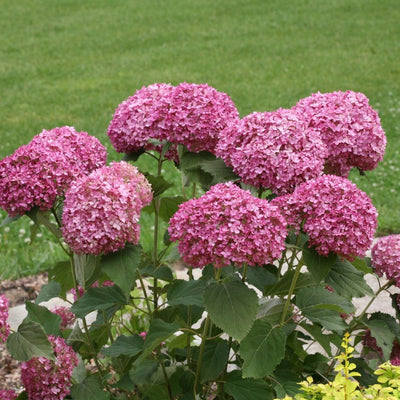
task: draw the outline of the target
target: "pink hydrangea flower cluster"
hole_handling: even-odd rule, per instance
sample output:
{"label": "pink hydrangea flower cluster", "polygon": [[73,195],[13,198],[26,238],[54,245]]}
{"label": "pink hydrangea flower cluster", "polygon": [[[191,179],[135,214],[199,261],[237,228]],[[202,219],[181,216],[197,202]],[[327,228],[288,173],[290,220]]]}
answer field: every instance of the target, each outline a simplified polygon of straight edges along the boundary
{"label": "pink hydrangea flower cluster", "polygon": [[386,138],[378,114],[369,104],[369,100],[364,94],[351,91],[342,92],[338,91],[331,93],[316,93],[299,101],[293,108],[300,112],[311,127],[319,131],[328,151],[328,155],[326,163],[327,172],[342,176],[347,177],[351,168],[356,167],[363,171],[374,169],[383,158],[386,145]]}
{"label": "pink hydrangea flower cluster", "polygon": [[78,359],[72,347],[68,346],[63,338],[59,337],[49,336],[49,340],[52,345],[54,350],[55,360],[50,360],[44,357],[36,357],[26,362],[21,363],[21,379],[30,400],[62,400],[70,393],[71,379],[72,373],[74,369],[78,364]]}
{"label": "pink hydrangea flower cluster", "polygon": [[122,152],[126,153],[135,152],[143,148],[146,148],[150,138],[161,140],[168,139],[169,126],[167,122],[168,112],[171,105],[171,94],[174,87],[168,84],[163,83],[159,84],[157,83],[147,87],[143,87],[130,97],[119,105],[115,112],[107,133],[113,146],[117,152]]}
{"label": "pink hydrangea flower cluster", "polygon": [[226,93],[220,92],[206,84],[197,84],[184,82],[178,85],[172,93],[172,105],[169,113],[170,133],[169,141],[173,143],[183,144],[192,152],[208,151],[213,152],[218,141],[220,133],[228,124],[239,119],[239,114],[235,105],[231,99]]}
{"label": "pink hydrangea flower cluster", "polygon": [[0,343],[5,342],[7,339],[10,333],[10,327],[8,323],[9,311],[9,302],[7,297],[3,294],[1,295],[0,296]]}
{"label": "pink hydrangea flower cluster", "polygon": [[231,119],[237,119],[239,114],[233,102],[227,94],[220,92],[206,84],[182,83],[175,87],[164,83],[141,88],[132,96],[119,105],[108,128],[108,135],[115,149],[119,152],[131,153],[141,149],[161,151],[161,146],[148,142],[152,139],[171,142],[175,145],[167,152],[166,157],[177,161],[176,144],[184,144],[190,151],[197,152],[205,150],[212,151],[217,143],[219,133]]}
{"label": "pink hydrangea flower cluster", "polygon": [[19,148],[11,155],[0,161],[0,207],[4,209],[12,216],[25,213],[36,205],[44,211],[52,207],[58,196],[62,196],[71,183],[75,179],[88,174],[98,168],[105,165],[107,155],[106,150],[96,138],[89,135],[85,132],[78,132],[72,127],[65,126],[60,128],[55,128],[49,131],[45,130],[34,138],[30,143]]}
{"label": "pink hydrangea flower cluster", "polygon": [[370,198],[354,184],[345,178],[333,175],[325,175],[302,184],[291,194],[274,199],[272,203],[280,207],[281,212],[285,215],[287,222],[298,232],[301,228],[309,237],[309,246],[314,246],[319,254],[326,256],[332,252],[350,260],[357,256],[364,256],[366,252],[371,246],[377,224],[377,212]]}
{"label": "pink hydrangea flower cluster", "polygon": [[371,251],[371,263],[377,275],[381,276],[386,275],[386,278],[390,280],[394,280],[396,286],[400,287],[400,235],[391,235],[379,238],[372,248]]}
{"label": "pink hydrangea flower cluster", "polygon": [[61,330],[64,330],[68,328],[72,327],[75,322],[76,318],[74,314],[70,311],[70,308],[63,306],[56,306],[51,309],[51,312],[56,314],[60,316],[61,320],[61,322],[60,326]]}
{"label": "pink hydrangea flower cluster", "polygon": [[292,110],[279,109],[273,112],[255,112],[243,118],[236,124],[230,124],[221,134],[216,150],[216,154],[225,161],[227,165],[232,166],[235,173],[240,176],[243,182],[256,186],[270,189],[276,194],[283,194],[292,192],[302,182],[318,177],[322,174],[326,155],[326,149],[321,139],[320,134],[306,124],[302,117]]}
{"label": "pink hydrangea flower cluster", "polygon": [[74,181],[66,193],[62,221],[63,225],[62,230],[64,240],[76,254],[91,254],[98,255],[116,251],[124,247],[127,242],[137,244],[139,239],[140,227],[138,223],[141,209],[152,201],[151,186],[143,175],[139,172],[137,168],[125,162],[114,163],[109,166],[98,169],[91,174]]}
{"label": "pink hydrangea flower cluster", "polygon": [[215,185],[209,191],[199,198],[190,200],[180,205],[179,209],[170,220],[169,233],[172,241],[179,240],[178,249],[184,261],[194,267],[202,267],[212,263],[217,267],[225,266],[231,263],[239,265],[246,263],[253,266],[266,264],[280,257],[285,245],[285,240],[287,233],[285,220],[279,212],[277,207],[273,206],[266,200],[253,197],[250,192],[241,189],[233,183],[229,182]]}
{"label": "pink hydrangea flower cluster", "polygon": [[15,400],[18,396],[18,395],[14,390],[10,390],[0,389],[0,399],[3,400]]}

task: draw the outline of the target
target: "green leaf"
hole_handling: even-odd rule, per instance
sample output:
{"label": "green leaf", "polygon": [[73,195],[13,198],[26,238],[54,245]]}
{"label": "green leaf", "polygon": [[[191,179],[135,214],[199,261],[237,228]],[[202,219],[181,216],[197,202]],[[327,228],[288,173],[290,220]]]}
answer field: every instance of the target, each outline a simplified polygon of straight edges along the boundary
{"label": "green leaf", "polygon": [[305,288],[299,291],[295,298],[295,303],[300,309],[303,315],[313,322],[319,323],[327,329],[340,333],[345,329],[346,325],[342,318],[340,317],[340,313],[349,313],[354,312],[355,308],[353,304],[349,300],[321,287],[316,287],[312,288]]}
{"label": "green leaf", "polygon": [[273,285],[276,283],[277,279],[273,271],[274,266],[267,265],[262,267],[258,267],[248,266],[247,272],[246,281],[250,284],[254,286],[261,291],[264,291],[265,286],[269,285]]}
{"label": "green leaf", "polygon": [[321,255],[316,252],[314,248],[305,247],[302,252],[302,257],[306,266],[308,270],[311,274],[315,282],[318,283],[322,281],[330,271],[334,264],[337,259],[337,254],[331,254],[326,257]]}
{"label": "green leaf", "polygon": [[80,354],[76,354],[78,359],[78,364],[73,370],[72,374],[72,378],[75,383],[82,383],[86,377],[87,376],[87,372],[85,367],[85,363],[84,363]]}
{"label": "green leaf", "polygon": [[199,163],[202,170],[214,176],[214,182],[221,182],[234,181],[240,179],[234,172],[232,168],[227,166],[222,159],[218,158],[213,160],[205,159],[200,161]]}
{"label": "green leaf", "polygon": [[137,269],[140,265],[142,254],[142,249],[140,245],[135,246],[128,244],[125,248],[114,253],[101,257],[101,268],[108,276],[112,281],[118,285],[126,296],[128,296],[136,280]]}
{"label": "green leaf", "polygon": [[326,276],[325,281],[328,285],[332,287],[337,294],[343,296],[350,298],[355,298],[362,297],[366,295],[371,296],[374,294],[372,290],[365,281],[363,276],[364,274],[356,269],[348,260],[338,260],[333,266],[328,275]]}
{"label": "green leaf", "polygon": [[173,184],[169,182],[167,182],[162,176],[154,177],[156,176],[150,174],[146,174],[146,177],[152,187],[153,194],[153,198],[160,196],[163,193],[168,189],[173,186]]}
{"label": "green leaf", "polygon": [[142,351],[144,346],[144,342],[143,338],[136,334],[131,336],[121,336],[117,337],[115,341],[108,347],[101,350],[101,353],[107,356],[113,357],[117,357],[121,355],[125,355],[129,357],[134,357]]}
{"label": "green leaf", "polygon": [[143,149],[139,149],[138,151],[129,153],[125,153],[122,159],[124,161],[131,161],[136,162],[143,153],[144,155],[145,150]]}
{"label": "green leaf", "polygon": [[130,379],[137,385],[145,384],[149,382],[151,377],[157,371],[158,367],[158,361],[154,360],[147,359],[138,364],[135,363],[132,370],[130,370],[129,375]]}
{"label": "green leaf", "polygon": [[16,399],[17,400],[29,400],[28,396],[26,392],[27,391],[24,391],[20,393]]}
{"label": "green leaf", "polygon": [[185,200],[183,196],[175,196],[171,197],[165,197],[161,198],[159,211],[159,215],[162,219],[168,223],[171,218],[176,212],[178,209],[180,204],[184,202]]}
{"label": "green leaf", "polygon": [[222,329],[229,335],[240,341],[244,338],[249,331],[256,318],[258,307],[258,297],[254,290],[250,289],[242,281],[228,281],[221,283],[214,283],[207,287],[205,291],[205,306],[213,322]]}
{"label": "green leaf", "polygon": [[373,273],[373,270],[371,266],[370,265],[370,258],[364,257],[366,258],[355,258],[351,263],[357,270],[363,272],[364,274]]}
{"label": "green leaf", "polygon": [[2,227],[6,225],[16,221],[22,217],[24,215],[19,215],[12,217],[8,215],[1,221],[0,227]]}
{"label": "green leaf", "polygon": [[62,321],[60,316],[50,311],[45,307],[29,302],[26,302],[25,305],[28,314],[25,320],[39,323],[45,331],[47,335],[51,335],[58,336],[60,333],[60,325]]}
{"label": "green leaf", "polygon": [[89,375],[82,383],[71,385],[71,396],[73,400],[87,400],[91,399],[102,400],[110,400],[110,393],[103,390],[100,378],[96,375]]}
{"label": "green leaf", "polygon": [[274,327],[268,322],[264,320],[256,320],[248,335],[242,341],[240,347],[240,354],[244,361],[243,368],[243,378],[262,378],[271,374],[284,357],[285,353],[286,335],[282,328]]}
{"label": "green leaf", "polygon": [[59,238],[63,237],[60,229],[59,226],[50,221],[50,219],[51,213],[48,211],[44,211],[35,206],[30,210],[26,212],[26,214],[39,228],[41,224],[42,225],[46,227],[55,237]]}
{"label": "green leaf", "polygon": [[185,305],[196,305],[202,307],[205,305],[203,300],[204,294],[205,284],[203,280],[194,280],[190,281],[180,280],[175,280],[171,285],[168,290],[167,294],[168,302],[171,306],[175,306],[180,304]]}
{"label": "green leaf", "polygon": [[[279,296],[287,294],[289,290],[294,277],[295,271],[289,271],[275,284],[266,286],[264,289],[264,296],[270,296],[277,295]],[[294,293],[299,290],[306,287],[314,286],[315,282],[310,273],[301,273],[298,278],[295,289]]]}
{"label": "green leaf", "polygon": [[387,324],[385,324],[382,320],[376,319],[369,319],[366,323],[371,332],[371,336],[375,338],[378,346],[382,349],[384,359],[389,360],[393,345],[393,342],[395,338],[395,335]]}
{"label": "green leaf", "polygon": [[214,179],[213,175],[209,173],[204,171],[201,166],[201,162],[206,161],[211,161],[217,159],[214,155],[208,152],[203,151],[198,153],[185,152],[182,156],[180,160],[180,168],[188,178],[189,177],[191,181],[198,182],[205,187],[209,187],[212,183]]}
{"label": "green leaf", "polygon": [[203,382],[211,381],[215,380],[225,369],[226,365],[228,361],[229,353],[229,347],[227,342],[222,340],[214,340],[212,341],[206,342],[204,349],[203,360],[200,369],[200,382],[205,383]]}
{"label": "green leaf", "polygon": [[264,380],[260,379],[255,379],[247,378],[243,379],[241,376],[240,371],[233,371],[227,375],[226,380],[224,387],[225,391],[235,399],[233,400],[272,400],[274,397],[272,389]]}
{"label": "green leaf", "polygon": [[78,318],[82,318],[91,312],[97,310],[105,310],[112,307],[121,307],[126,304],[126,296],[117,285],[109,287],[101,287],[89,288],[84,294],[81,298],[80,298],[72,305],[71,310]]}
{"label": "green leaf", "polygon": [[27,361],[34,357],[45,357],[52,360],[54,359],[53,347],[49,341],[46,334],[43,329],[38,323],[30,321],[23,321],[18,328],[18,331],[10,334],[7,340],[7,348],[13,358],[19,361]]}
{"label": "green leaf", "polygon": [[264,319],[272,324],[276,324],[280,322],[281,316],[284,309],[285,301],[281,299],[275,298],[266,298],[262,297],[259,302],[259,308],[257,316],[257,319]]}
{"label": "green leaf", "polygon": [[337,341],[338,335],[332,334],[323,334],[321,326],[314,324],[302,323],[301,326],[306,331],[317,341],[329,356],[333,356],[332,355],[331,343],[337,344],[340,348],[340,339],[338,343],[334,342]]}
{"label": "green leaf", "polygon": [[84,255],[86,254],[80,255],[74,254],[74,264],[77,283],[84,288],[91,285],[88,284],[95,281],[91,278],[95,275],[96,269],[98,266],[98,258],[92,255]]}
{"label": "green leaf", "polygon": [[149,328],[144,344],[144,348],[143,352],[139,358],[141,360],[145,358],[159,345],[179,330],[179,326],[177,322],[168,323],[160,319],[154,319],[150,324]]}
{"label": "green leaf", "polygon": [[61,292],[61,284],[53,280],[52,280],[47,283],[47,284],[43,285],[37,298],[36,299],[35,304],[40,304],[41,302],[45,302],[53,298],[59,297]]}
{"label": "green leaf", "polygon": [[56,264],[53,268],[48,271],[49,280],[53,280],[60,284],[61,289],[60,293],[60,297],[65,298],[67,291],[74,287],[73,277],[72,276],[71,265],[69,261],[61,261]]}

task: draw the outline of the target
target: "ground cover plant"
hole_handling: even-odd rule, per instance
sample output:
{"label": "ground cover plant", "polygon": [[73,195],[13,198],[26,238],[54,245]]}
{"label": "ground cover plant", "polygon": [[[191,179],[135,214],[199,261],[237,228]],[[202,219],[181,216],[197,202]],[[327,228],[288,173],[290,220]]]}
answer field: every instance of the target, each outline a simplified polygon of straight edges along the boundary
{"label": "ground cover plant", "polygon": [[[1,127],[0,159],[5,157],[44,129],[70,125],[96,136],[107,148],[110,161],[119,159],[106,137],[107,127],[116,104],[143,86],[156,82],[203,82],[230,94],[242,117],[253,111],[270,111],[282,107],[292,107],[298,100],[318,91],[327,92],[350,89],[365,93],[379,112],[390,145],[379,168],[367,174],[367,179],[361,179],[356,171],[350,178],[371,196],[379,211],[378,234],[398,232],[400,227],[398,196],[399,146],[399,127],[396,123],[399,115],[399,28],[400,11],[397,0],[389,0],[381,4],[375,1],[335,0],[328,3],[322,0],[295,2],[253,0],[215,1],[207,0],[166,2],[151,0],[145,2],[112,0],[62,1],[55,3],[49,0],[21,1],[0,4],[0,18],[3,28],[0,33],[0,45],[3,56],[0,61],[0,86],[2,95],[0,111]],[[11,278],[43,270],[62,255],[54,245],[54,252],[41,250],[50,237],[45,233],[29,246],[19,241],[20,230],[29,239],[29,225],[22,218],[5,233],[1,227],[0,277]]]}
{"label": "ground cover plant", "polygon": [[[10,226],[23,217],[32,220],[36,228],[50,232],[67,257],[48,271],[50,282],[43,287],[35,303],[26,303],[28,315],[15,332],[9,332],[7,299],[1,295],[0,334],[12,356],[21,362],[22,391],[18,399],[85,399],[90,395],[100,399],[271,399],[297,395],[304,378],[317,384],[332,380],[352,394],[358,386],[372,386],[376,381],[375,367],[389,361],[376,372],[380,375],[395,374],[400,363],[399,296],[392,294],[393,315],[368,310],[379,293],[400,286],[400,234],[383,237],[372,246],[379,215],[370,197],[347,178],[354,168],[361,175],[378,167],[388,143],[379,116],[363,93],[353,91],[317,93],[299,100],[292,108],[265,112],[253,112],[241,118],[231,96],[208,85],[183,82],[177,85],[160,83],[144,86],[118,105],[106,133],[122,160],[107,162],[107,150],[96,137],[69,126],[46,129],[0,162],[0,205],[8,214],[5,223]],[[40,303],[59,296],[69,302],[71,307],[49,310]],[[363,278],[366,273],[374,273],[380,285],[375,293]],[[173,268],[178,261],[187,267],[187,279],[177,279]],[[370,295],[371,301],[361,310],[356,310],[354,299]],[[171,182],[165,174],[167,165],[175,168],[181,179]],[[152,246],[141,245],[141,231],[152,231]],[[147,228],[141,215],[150,215],[153,229]],[[312,343],[320,346],[314,354],[306,351]],[[343,336],[347,354],[340,357]],[[2,394],[12,399],[18,397],[13,391]],[[348,345],[350,337],[354,339],[357,351]],[[385,392],[397,388],[395,380]],[[364,257],[372,245],[371,258]],[[335,367],[338,359],[345,367]]]}

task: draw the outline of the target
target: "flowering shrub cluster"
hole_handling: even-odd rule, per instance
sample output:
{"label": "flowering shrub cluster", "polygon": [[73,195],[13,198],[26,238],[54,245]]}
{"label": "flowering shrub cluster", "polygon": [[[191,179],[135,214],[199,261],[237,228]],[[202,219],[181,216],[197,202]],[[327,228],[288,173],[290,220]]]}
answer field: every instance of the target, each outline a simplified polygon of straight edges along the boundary
{"label": "flowering shrub cluster", "polygon": [[224,160],[226,164],[232,166],[235,173],[239,175],[243,182],[258,187],[268,188],[277,194],[290,193],[302,182],[315,178],[321,175],[324,165],[326,154],[326,148],[321,139],[320,133],[309,127],[301,115],[292,110],[279,109],[273,112],[255,112],[243,118],[237,123],[233,123],[227,126],[220,136],[216,150],[216,154]]}
{"label": "flowering shrub cluster", "polygon": [[[48,271],[49,283],[43,287],[36,302],[27,304],[27,316],[16,332],[8,330],[8,300],[0,295],[0,340],[7,342],[8,351],[21,362],[23,399],[82,399],[127,400],[168,399],[268,400],[298,395],[298,383],[308,376],[317,385],[333,378],[337,385],[328,390],[345,389],[354,394],[358,379],[374,380],[375,360],[399,363],[400,313],[397,296],[393,295],[394,315],[369,312],[369,307],[380,293],[400,284],[399,235],[379,240],[372,249],[372,260],[365,256],[372,244],[377,224],[377,212],[370,198],[348,179],[349,169],[371,170],[381,161],[387,143],[378,117],[363,94],[350,91],[311,95],[290,109],[252,113],[242,119],[229,96],[205,84],[183,83],[176,86],[160,83],[141,88],[117,107],[107,132],[114,149],[127,155],[125,160],[156,159],[155,173],[148,164],[143,173],[128,161],[106,163],[106,152],[98,140],[69,126],[45,131],[0,162],[0,205],[12,217],[26,214],[38,226],[48,228],[69,258]],[[362,348],[354,364],[344,359],[347,375],[334,376],[334,365],[344,332],[355,337]],[[374,292],[364,279],[365,272],[388,278]],[[40,303],[57,296],[72,304],[49,311]],[[163,174],[164,164],[171,162],[180,178],[170,182]],[[352,299],[367,296],[372,298],[363,310],[357,310]],[[140,237],[140,218],[148,235],[154,233],[150,244]],[[183,264],[188,279],[176,279],[175,266]],[[305,346],[318,341],[321,349],[310,355]],[[15,398],[14,392],[2,391],[0,397]],[[314,386],[310,384],[307,393],[314,396]],[[153,218],[151,227],[143,211]]]}
{"label": "flowering shrub cluster", "polygon": [[179,211],[170,220],[169,232],[171,240],[175,241],[179,240],[178,248],[184,261],[194,267],[203,267],[208,264],[213,264],[217,267],[225,266],[233,263],[237,265],[246,264],[255,266],[266,264],[280,257],[285,246],[284,242],[287,234],[286,223],[276,207],[270,205],[266,200],[255,198],[247,191],[241,189],[232,183],[222,183],[212,187],[208,192],[199,198],[181,204]]}
{"label": "flowering shrub cluster", "polygon": [[8,313],[9,302],[6,296],[2,294],[1,296],[0,294],[0,343],[5,342],[10,332],[10,328],[8,322],[9,311]]}
{"label": "flowering shrub cluster", "polygon": [[97,138],[90,136],[85,132],[77,132],[73,127],[66,127],[56,128],[49,131],[45,130],[34,138],[29,144],[21,147],[0,162],[0,207],[4,209],[12,216],[25,213],[36,206],[43,210],[50,209],[58,197],[63,195],[73,180],[78,177],[86,175],[106,164],[106,151]]}
{"label": "flowering shrub cluster", "polygon": [[389,235],[381,238],[376,242],[372,248],[372,264],[376,273],[380,276],[386,276],[387,279],[394,280],[396,286],[400,287],[400,235]]}
{"label": "flowering shrub cluster", "polygon": [[112,164],[98,169],[91,174],[76,180],[71,185],[65,196],[62,233],[66,242],[76,254],[99,254],[112,252],[124,247],[126,242],[137,244],[139,239],[140,231],[139,221],[141,208],[148,204],[152,200],[151,188],[143,175],[133,166],[124,162]]}
{"label": "flowering shrub cluster", "polygon": [[297,187],[293,194],[276,198],[274,203],[279,204],[288,221],[297,232],[302,228],[309,236],[311,245],[315,246],[317,253],[326,256],[330,253],[336,253],[350,260],[356,256],[364,256],[366,252],[371,246],[377,224],[377,212],[368,196],[347,179],[332,175],[324,175],[318,178],[304,183]]}
{"label": "flowering shrub cluster", "polygon": [[377,167],[379,161],[382,161],[386,145],[386,137],[381,125],[378,114],[369,104],[369,100],[364,94],[351,91],[342,92],[338,91],[331,93],[316,93],[299,101],[294,107],[296,111],[300,112],[309,126],[319,131],[328,150],[327,165],[327,170],[332,173],[347,177],[351,168],[355,167],[365,171],[371,170]]}
{"label": "flowering shrub cluster", "polygon": [[72,348],[66,344],[64,339],[60,337],[48,336],[54,350],[55,360],[50,360],[44,357],[35,357],[28,361],[21,364],[21,378],[30,400],[62,400],[70,393],[71,379],[72,372],[78,363],[78,359]]}

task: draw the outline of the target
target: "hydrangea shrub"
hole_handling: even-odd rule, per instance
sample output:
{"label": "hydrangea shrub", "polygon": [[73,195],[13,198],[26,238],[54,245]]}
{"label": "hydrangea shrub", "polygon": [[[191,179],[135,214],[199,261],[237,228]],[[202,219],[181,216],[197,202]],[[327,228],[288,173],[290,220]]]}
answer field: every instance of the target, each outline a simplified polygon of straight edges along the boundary
{"label": "hydrangea shrub", "polygon": [[[380,293],[399,286],[398,234],[373,242],[378,214],[370,198],[347,178],[351,168],[367,171],[376,168],[384,153],[386,139],[378,117],[363,94],[352,92],[317,93],[301,101],[291,109],[252,113],[242,118],[230,97],[207,84],[182,83],[176,86],[159,82],[142,88],[118,106],[106,132],[117,153],[125,153],[124,160],[106,165],[106,152],[98,140],[71,127],[55,128],[35,136],[31,142],[0,162],[0,206],[10,214],[7,223],[24,214],[40,227],[49,229],[68,257],[48,271],[49,283],[44,285],[35,303],[26,303],[27,316],[15,332],[8,329],[8,300],[0,295],[0,337],[14,358],[21,362],[23,388],[18,398],[39,399],[170,399],[271,400],[275,398],[303,398],[298,383],[307,378],[307,393],[313,396],[328,379],[336,383],[331,392],[339,387],[355,394],[358,385],[366,386],[395,372],[393,364],[376,377],[374,368],[386,360],[398,365],[400,336],[400,296],[392,292],[393,314],[371,313],[369,307]],[[337,357],[343,337],[355,339],[351,360]],[[55,296],[71,303],[70,307],[48,310],[41,304]],[[167,162],[176,170],[177,180],[171,182],[162,175]],[[372,298],[363,310],[357,310],[352,300],[366,296]],[[146,171],[140,171],[134,164],[137,158],[153,160]],[[363,276],[371,272],[379,282],[375,293]],[[335,375],[335,362],[344,361],[345,374]],[[15,398],[18,393],[2,390],[3,398]],[[152,236],[151,243],[144,241],[140,231]],[[310,344],[319,344],[316,352],[309,352]],[[381,392],[373,385],[368,395]],[[372,246],[372,260],[365,255]]]}

